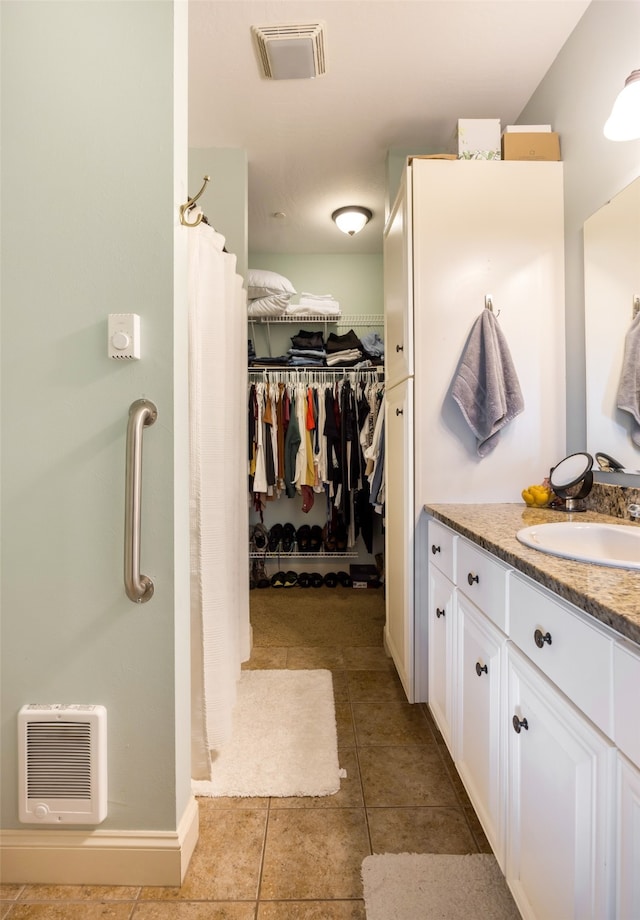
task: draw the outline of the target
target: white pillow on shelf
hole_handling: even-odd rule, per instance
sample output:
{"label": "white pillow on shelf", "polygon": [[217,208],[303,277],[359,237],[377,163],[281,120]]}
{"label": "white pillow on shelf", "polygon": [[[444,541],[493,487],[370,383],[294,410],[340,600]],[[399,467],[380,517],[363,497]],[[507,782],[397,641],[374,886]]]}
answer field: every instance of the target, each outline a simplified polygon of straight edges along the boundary
{"label": "white pillow on shelf", "polygon": [[276,272],[266,270],[254,269],[249,269],[247,277],[247,286],[248,298],[251,300],[266,297],[273,295],[292,295],[297,292],[289,279]]}

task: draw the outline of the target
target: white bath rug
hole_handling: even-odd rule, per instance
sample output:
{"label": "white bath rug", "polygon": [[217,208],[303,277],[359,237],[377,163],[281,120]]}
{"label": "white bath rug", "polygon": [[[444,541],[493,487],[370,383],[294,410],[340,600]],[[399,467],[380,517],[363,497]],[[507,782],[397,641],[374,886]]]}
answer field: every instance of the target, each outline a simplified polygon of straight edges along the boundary
{"label": "white bath rug", "polygon": [[340,787],[335,710],[331,673],[327,670],[246,670],[241,673],[238,689],[238,698],[233,713],[233,732],[231,740],[213,755],[211,781],[192,781],[194,795],[214,797],[223,796],[324,796],[336,793]]}
{"label": "white bath rug", "polygon": [[520,920],[520,914],[493,855],[385,854],[366,857],[362,866],[365,906],[367,920],[469,920],[476,917],[485,920]]}

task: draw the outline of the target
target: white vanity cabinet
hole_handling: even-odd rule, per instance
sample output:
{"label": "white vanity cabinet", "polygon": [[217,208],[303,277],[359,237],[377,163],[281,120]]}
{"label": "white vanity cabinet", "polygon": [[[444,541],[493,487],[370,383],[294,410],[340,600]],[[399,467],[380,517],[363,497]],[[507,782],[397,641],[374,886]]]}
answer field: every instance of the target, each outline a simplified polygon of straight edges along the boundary
{"label": "white vanity cabinet", "polygon": [[[637,716],[640,682],[640,647],[440,522],[429,518],[429,705],[523,917],[532,920],[640,920],[640,721]],[[447,544],[453,550],[440,556]]]}
{"label": "white vanity cabinet", "polygon": [[453,747],[454,731],[454,688],[455,620],[456,614],[453,579],[456,539],[450,531],[434,521],[430,521],[428,527],[429,565],[428,618],[428,681],[430,710],[450,752],[455,759]]}
{"label": "white vanity cabinet", "polygon": [[504,804],[505,780],[503,743],[501,727],[503,720],[502,682],[506,637],[462,593],[457,594],[457,618],[459,637],[457,645],[456,689],[457,697],[457,735],[454,760],[499,864],[504,872]]}
{"label": "white vanity cabinet", "polygon": [[640,650],[627,641],[620,641],[615,644],[613,657],[614,695],[614,740],[619,750],[617,766],[617,811],[616,846],[617,868],[616,880],[617,916],[620,920],[635,920],[640,917],[640,722],[638,715],[638,705],[640,681]]}
{"label": "white vanity cabinet", "polygon": [[508,810],[506,879],[525,920],[547,920],[551,918],[578,918],[582,920],[602,920],[613,917],[611,836],[613,805],[615,750],[612,745],[511,643],[508,652]]}

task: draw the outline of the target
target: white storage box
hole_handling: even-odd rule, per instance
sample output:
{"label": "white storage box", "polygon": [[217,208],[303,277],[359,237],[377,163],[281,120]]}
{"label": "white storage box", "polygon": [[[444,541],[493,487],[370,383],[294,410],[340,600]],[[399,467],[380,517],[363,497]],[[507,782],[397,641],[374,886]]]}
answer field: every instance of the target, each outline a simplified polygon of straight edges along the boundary
{"label": "white storage box", "polygon": [[501,128],[499,119],[459,119],[457,125],[455,150],[459,159],[476,159],[501,160]]}

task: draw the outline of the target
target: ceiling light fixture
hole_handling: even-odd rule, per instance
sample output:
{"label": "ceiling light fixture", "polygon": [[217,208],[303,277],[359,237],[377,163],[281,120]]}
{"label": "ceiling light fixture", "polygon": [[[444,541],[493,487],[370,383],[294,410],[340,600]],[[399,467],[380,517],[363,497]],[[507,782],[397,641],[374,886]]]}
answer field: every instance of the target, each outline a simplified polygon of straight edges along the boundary
{"label": "ceiling light fixture", "polygon": [[624,141],[640,139],[640,68],[631,72],[625,81],[625,85],[615,100],[611,113],[604,127],[604,134],[607,139],[614,141]]}
{"label": "ceiling light fixture", "polygon": [[331,216],[338,227],[341,231],[351,236],[361,231],[373,216],[372,211],[365,207],[357,206],[345,206],[334,211]]}

